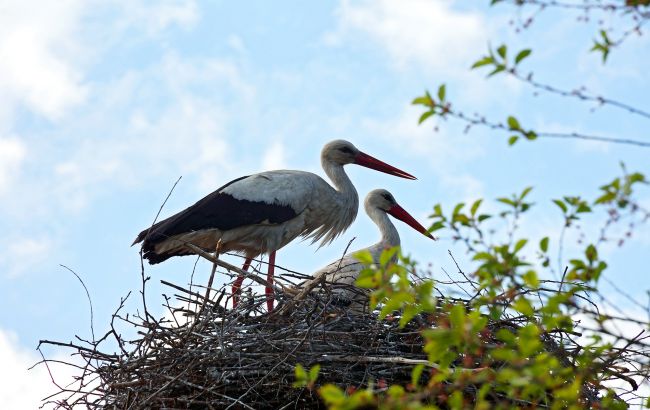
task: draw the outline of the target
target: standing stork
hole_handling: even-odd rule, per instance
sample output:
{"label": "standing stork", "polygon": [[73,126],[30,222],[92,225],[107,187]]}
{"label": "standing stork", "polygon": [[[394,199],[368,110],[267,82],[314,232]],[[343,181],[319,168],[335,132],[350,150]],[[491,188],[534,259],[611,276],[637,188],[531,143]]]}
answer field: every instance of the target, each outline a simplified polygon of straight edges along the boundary
{"label": "standing stork", "polygon": [[[276,251],[299,236],[311,239],[313,244],[321,239],[321,246],[330,243],[350,226],[358,213],[358,193],[342,167],[347,164],[355,164],[407,179],[417,179],[411,175],[362,152],[351,143],[343,140],[335,140],[325,145],[321,153],[321,163],[334,188],[316,174],[294,170],[269,171],[238,178],[228,183],[184,210],[140,232],[133,244],[142,242],[142,256],[153,265],[174,256],[189,255],[195,253],[184,244],[192,244],[207,251],[214,251],[220,241],[220,252],[232,251],[242,253],[247,257],[242,269],[246,272],[255,256],[269,253],[266,294],[268,311],[273,309],[273,279]],[[233,285],[233,305],[237,304],[239,291],[244,278],[240,275]]]}
{"label": "standing stork", "polygon": [[344,257],[333,262],[314,273],[313,278],[296,286],[300,289],[310,288],[318,281],[324,280],[331,285],[333,294],[341,301],[353,304],[354,309],[363,306],[367,300],[366,293],[354,287],[358,275],[365,266],[353,255],[360,251],[369,251],[374,262],[378,265],[381,253],[385,250],[400,245],[400,235],[388,216],[388,214],[404,222],[417,231],[434,240],[436,239],[406,211],[399,205],[391,193],[384,189],[375,189],[366,196],[364,205],[366,213],[377,226],[381,234],[379,242],[367,248],[348,253]]}

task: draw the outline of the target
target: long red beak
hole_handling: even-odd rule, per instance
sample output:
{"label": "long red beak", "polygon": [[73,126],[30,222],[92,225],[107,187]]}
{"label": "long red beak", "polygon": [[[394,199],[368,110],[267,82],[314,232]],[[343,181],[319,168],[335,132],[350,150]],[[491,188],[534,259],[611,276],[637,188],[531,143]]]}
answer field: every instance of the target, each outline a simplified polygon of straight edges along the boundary
{"label": "long red beak", "polygon": [[436,238],[432,235],[406,211],[399,205],[395,204],[388,211],[389,214],[411,226],[414,229],[428,237],[436,241]]}
{"label": "long red beak", "polygon": [[399,169],[381,161],[369,155],[362,152],[359,152],[355,158],[354,163],[362,166],[383,172],[392,175],[404,178],[413,180],[417,179],[416,177]]}

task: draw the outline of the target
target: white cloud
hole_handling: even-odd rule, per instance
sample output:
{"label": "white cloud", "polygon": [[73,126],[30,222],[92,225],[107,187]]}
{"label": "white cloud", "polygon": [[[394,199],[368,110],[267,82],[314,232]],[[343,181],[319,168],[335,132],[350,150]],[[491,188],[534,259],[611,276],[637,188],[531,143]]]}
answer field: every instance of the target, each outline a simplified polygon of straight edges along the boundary
{"label": "white cloud", "polygon": [[[231,116],[243,105],[250,107],[256,91],[242,76],[238,67],[229,61],[217,59],[199,59],[185,60],[171,52],[147,68],[127,73],[121,78],[97,88],[97,96],[78,125],[84,133],[72,132],[78,140],[73,151],[62,152],[51,165],[55,182],[44,189],[50,191],[61,208],[74,212],[81,210],[110,183],[112,189],[140,185],[153,178],[171,182],[181,175],[193,178],[199,191],[211,191],[236,173],[242,159],[231,153],[228,128]],[[102,130],[100,135],[87,135],[88,130]],[[217,94],[205,93],[206,89],[219,89]]]}
{"label": "white cloud", "polygon": [[434,125],[438,119],[432,118],[419,126],[417,119],[423,110],[418,107],[408,105],[398,115],[392,118],[379,120],[369,118],[364,120],[363,124],[370,134],[378,136],[401,151],[406,151],[412,155],[428,159],[433,170],[441,170],[447,168],[453,168],[455,163],[469,161],[474,159],[482,154],[482,149],[477,143],[479,139],[476,135],[468,136],[461,133],[457,135],[451,135],[455,131],[447,123],[438,130],[434,130]]}
{"label": "white cloud", "polygon": [[[197,21],[199,15],[195,1],[191,0],[170,1],[152,4],[145,1],[98,1],[64,0],[53,2],[44,2],[36,0],[9,0],[0,4],[0,118],[6,123],[11,123],[12,115],[18,107],[23,107],[50,120],[58,120],[72,108],[85,101],[92,90],[91,84],[87,81],[84,69],[94,57],[102,54],[114,41],[126,35],[133,41],[133,29],[151,36],[174,25],[190,27]],[[101,26],[91,18],[105,12],[116,17],[102,20]]]}
{"label": "white cloud", "polygon": [[[42,399],[57,391],[57,388],[53,385],[47,370],[44,365],[40,365],[32,370],[27,370],[42,358],[32,349],[27,349],[20,345],[16,335],[10,331],[0,329],[0,363],[2,363],[2,370],[0,374],[0,408],[5,409],[38,409]],[[56,382],[63,386],[72,381],[72,368],[52,364],[51,369]],[[69,358],[57,357],[62,360],[69,360]]]}
{"label": "white cloud", "polygon": [[227,41],[228,45],[235,51],[241,54],[245,54],[247,50],[242,38],[240,36],[233,34],[232,34],[228,36]]}
{"label": "white cloud", "polygon": [[484,197],[484,185],[481,180],[469,174],[446,172],[440,173],[440,182],[447,190],[457,193],[456,197],[458,201],[467,203]]}
{"label": "white cloud", "polygon": [[52,2],[12,0],[3,3],[0,14],[0,92],[3,109],[12,110],[15,104],[20,104],[50,119],[57,119],[70,107],[83,101],[88,91],[87,87],[83,84],[81,72],[73,62],[74,52],[79,49],[76,45],[80,19],[83,13],[83,1],[75,0],[67,0]]}
{"label": "white cloud", "polygon": [[117,1],[118,7],[122,10],[122,14],[127,22],[134,26],[144,28],[149,35],[153,35],[173,25],[177,25],[187,29],[192,26],[199,20],[199,14],[197,5],[194,0],[175,0],[151,3],[143,1],[130,1]]}
{"label": "white cloud", "polygon": [[53,241],[47,236],[42,234],[32,237],[9,237],[2,241],[2,245],[3,251],[0,255],[0,266],[3,272],[7,277],[11,278],[19,276],[27,272],[33,271],[34,268],[46,260],[53,248]]}
{"label": "white cloud", "polygon": [[262,167],[266,170],[281,169],[286,168],[286,164],[285,155],[286,148],[281,141],[273,141],[270,146],[264,154],[262,162]]}
{"label": "white cloud", "polygon": [[330,44],[338,44],[361,32],[385,47],[398,66],[403,68],[413,63],[421,64],[428,69],[456,69],[460,66],[466,67],[469,59],[475,58],[484,47],[487,36],[487,26],[482,16],[475,12],[454,10],[452,1],[409,0],[399,2],[388,0],[366,0],[354,3],[348,0],[342,0],[338,8],[339,26],[337,31],[326,34],[325,41]]}
{"label": "white cloud", "polygon": [[453,135],[453,128],[446,124],[437,131],[433,130],[434,119],[420,125],[416,121],[421,112],[417,107],[407,106],[395,117],[383,120],[365,119],[363,125],[370,135],[374,135],[380,138],[396,150],[406,152],[410,155],[426,159],[429,164],[430,170],[435,173],[440,183],[458,196],[464,199],[475,199],[482,196],[483,190],[483,184],[476,178],[462,170],[462,165],[481,156],[483,152],[476,134],[471,136],[461,133]]}
{"label": "white cloud", "polygon": [[27,149],[24,143],[16,137],[10,137],[8,138],[0,138],[0,197],[11,188],[13,182],[18,176],[22,164],[27,154]]}

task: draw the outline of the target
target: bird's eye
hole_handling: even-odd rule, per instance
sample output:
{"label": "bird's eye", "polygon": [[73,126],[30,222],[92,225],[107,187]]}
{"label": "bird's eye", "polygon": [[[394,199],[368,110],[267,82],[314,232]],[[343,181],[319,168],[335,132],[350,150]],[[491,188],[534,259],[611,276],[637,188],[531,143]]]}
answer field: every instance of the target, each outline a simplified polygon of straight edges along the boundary
{"label": "bird's eye", "polygon": [[382,194],[383,198],[390,202],[394,202],[393,201],[392,197],[388,194]]}
{"label": "bird's eye", "polygon": [[347,147],[343,147],[339,149],[342,152],[348,154],[352,154],[353,152],[351,148]]}

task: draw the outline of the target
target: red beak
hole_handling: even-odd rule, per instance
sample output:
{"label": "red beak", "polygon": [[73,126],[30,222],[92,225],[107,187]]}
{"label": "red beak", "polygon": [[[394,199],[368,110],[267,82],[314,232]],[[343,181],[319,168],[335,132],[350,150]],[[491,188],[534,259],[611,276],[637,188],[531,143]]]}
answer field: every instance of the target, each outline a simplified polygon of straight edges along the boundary
{"label": "red beak", "polygon": [[369,155],[362,152],[359,152],[355,158],[354,163],[362,166],[383,172],[392,175],[404,178],[413,180],[418,179],[412,175],[379,160]]}
{"label": "red beak", "polygon": [[395,204],[387,211],[389,214],[411,226],[414,229],[428,237],[436,241],[436,238],[432,235],[420,224],[406,211],[400,206]]}

